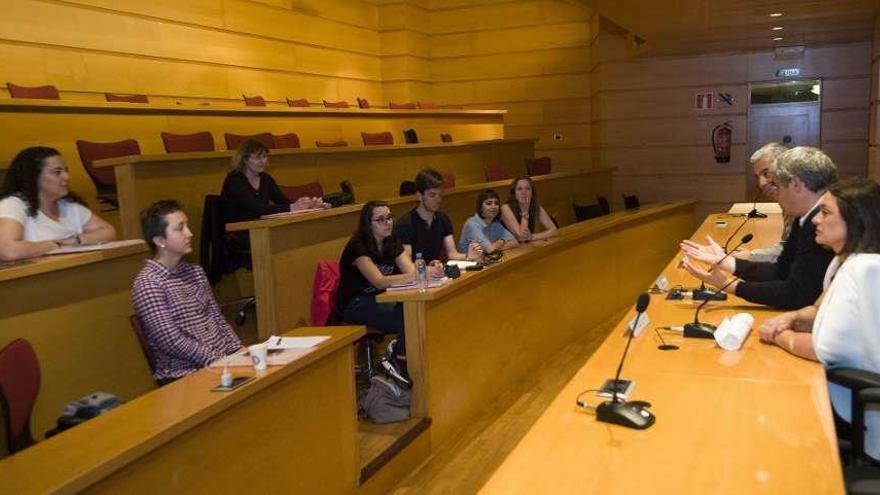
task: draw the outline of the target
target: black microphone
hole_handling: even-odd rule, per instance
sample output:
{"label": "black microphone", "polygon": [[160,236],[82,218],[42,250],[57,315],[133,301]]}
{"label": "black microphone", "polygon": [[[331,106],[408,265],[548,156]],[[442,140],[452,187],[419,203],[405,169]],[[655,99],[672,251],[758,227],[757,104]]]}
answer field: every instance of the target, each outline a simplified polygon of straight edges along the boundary
{"label": "black microphone", "polygon": [[753,209],[745,215],[748,218],[767,218],[767,215],[763,213],[758,211],[756,206],[758,198],[760,194],[760,188],[758,188],[755,193],[753,201]]}
{"label": "black microphone", "polygon": [[[695,312],[694,321],[684,325],[683,332],[684,337],[689,338],[714,338],[714,333],[717,328],[715,325],[699,322],[699,314],[702,309],[711,299],[707,299],[702,302]],[[717,292],[721,292],[732,284],[738,279],[735,277],[722,287]]]}
{"label": "black microphone", "polygon": [[596,416],[598,421],[616,424],[635,429],[645,429],[653,425],[656,419],[654,415],[648,410],[650,403],[640,401],[627,402],[618,398],[617,390],[623,365],[640,318],[649,305],[650,297],[647,293],[641,293],[636,304],[637,313],[632,326],[628,334],[627,342],[614,379],[612,396],[611,400],[601,403],[596,410]]}
{"label": "black microphone", "polygon": [[726,240],[723,246],[724,253],[729,253],[728,248],[730,242],[736,235],[745,225],[747,223],[751,220],[751,217],[746,217],[745,219]]}
{"label": "black microphone", "polygon": [[[700,288],[692,292],[692,300],[726,300],[726,296],[723,292],[706,289],[705,282],[702,282]],[[728,252],[718,261],[712,264],[709,271],[711,271],[718,267],[723,261],[737,250],[742,245],[750,242],[753,238],[753,234],[749,233],[742,237],[739,244],[732,250]]]}

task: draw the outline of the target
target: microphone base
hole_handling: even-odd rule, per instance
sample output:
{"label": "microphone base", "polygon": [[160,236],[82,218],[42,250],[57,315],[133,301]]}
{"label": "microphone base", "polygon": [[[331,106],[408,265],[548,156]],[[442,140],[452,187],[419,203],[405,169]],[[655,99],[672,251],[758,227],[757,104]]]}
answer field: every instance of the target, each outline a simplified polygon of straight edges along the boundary
{"label": "microphone base", "polygon": [[717,291],[709,289],[697,289],[692,292],[692,300],[706,300],[727,301],[727,294],[721,291]]}
{"label": "microphone base", "polygon": [[639,401],[630,402],[622,401],[616,402],[609,400],[598,405],[596,411],[596,416],[598,421],[614,424],[634,429],[647,429],[655,423],[656,417],[648,410],[650,404]]}
{"label": "microphone base", "polygon": [[704,323],[689,323],[684,325],[683,332],[683,336],[687,338],[693,338],[714,339],[714,333],[717,328],[715,325]]}
{"label": "microphone base", "polygon": [[747,213],[746,217],[751,218],[767,218],[767,214],[760,212],[755,208],[754,208],[749,212]]}

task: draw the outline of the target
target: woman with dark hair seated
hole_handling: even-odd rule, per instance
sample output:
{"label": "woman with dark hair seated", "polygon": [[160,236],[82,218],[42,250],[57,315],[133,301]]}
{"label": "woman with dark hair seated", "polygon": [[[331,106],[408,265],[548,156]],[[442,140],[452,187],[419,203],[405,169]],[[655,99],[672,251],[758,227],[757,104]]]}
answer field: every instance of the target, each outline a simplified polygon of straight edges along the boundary
{"label": "woman with dark hair seated", "polygon": [[134,281],[132,294],[136,314],[143,324],[144,333],[154,359],[155,379],[161,385],[174,381],[240,349],[242,345],[238,337],[221,313],[203,269],[199,266],[184,262],[183,257],[192,252],[192,233],[189,228],[187,217],[178,202],[171,200],[155,202],[140,214],[144,238],[153,252],[153,258],[148,260]]}
{"label": "woman with dark hair seated", "polygon": [[[826,368],[849,367],[880,373],[880,269],[880,185],[869,179],[847,179],[831,185],[821,199],[820,211],[812,220],[816,227],[816,242],[833,250],[835,257],[826,271],[824,291],[818,303],[793,312],[788,312],[767,321],[760,328],[761,339],[765,342],[777,345],[791,353],[804,358],[821,362]],[[868,410],[865,415],[867,430],[865,448],[867,454],[880,463],[880,410]],[[851,421],[851,395],[849,389],[829,382],[829,392],[835,413],[847,423]]]}
{"label": "woman with dark hair seated", "polygon": [[[531,178],[527,176],[520,176],[513,180],[510,188],[508,201],[501,208],[501,219],[504,225],[515,237],[520,242],[526,242],[545,239],[555,236],[558,230],[551,217],[539,203],[537,191]],[[534,233],[538,220],[543,227],[543,231],[539,233]]]}
{"label": "woman with dark hair seated", "polygon": [[475,215],[467,220],[464,224],[458,246],[459,251],[466,252],[472,241],[479,243],[484,253],[490,253],[514,247],[518,245],[515,238],[503,225],[500,221],[500,197],[493,189],[485,189],[476,196]]}
{"label": "woman with dark hair seated", "polygon": [[265,215],[319,208],[330,207],[319,197],[301,197],[292,202],[285,196],[267,170],[269,149],[259,141],[251,139],[242,142],[232,159],[232,169],[225,178],[221,194],[227,203],[226,222],[237,222],[257,219]]}
{"label": "woman with dark hair seated", "polygon": [[340,259],[340,281],[336,296],[336,306],[342,313],[344,321],[353,324],[363,324],[383,332],[396,334],[397,338],[391,345],[389,354],[381,363],[390,376],[406,384],[410,384],[405,375],[403,363],[406,351],[402,303],[376,303],[375,296],[395,283],[412,281],[415,277],[415,266],[404,250],[402,243],[393,233],[393,217],[387,203],[383,201],[370,201],[363,206],[357,229],[346,245]]}
{"label": "woman with dark hair seated", "polygon": [[22,150],[13,160],[5,176],[0,196],[0,260],[15,260],[43,255],[60,247],[114,240],[116,236],[114,228],[89,210],[81,198],[69,190],[70,177],[66,163],[58,151],[50,147],[38,146]]}

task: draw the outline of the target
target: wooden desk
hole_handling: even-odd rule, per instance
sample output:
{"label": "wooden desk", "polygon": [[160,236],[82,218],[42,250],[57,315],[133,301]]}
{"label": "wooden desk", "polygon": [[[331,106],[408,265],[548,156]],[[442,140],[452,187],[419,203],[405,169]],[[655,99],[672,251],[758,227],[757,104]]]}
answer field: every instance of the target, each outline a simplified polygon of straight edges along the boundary
{"label": "wooden desk", "polygon": [[[0,462],[0,474],[4,492],[21,494],[54,492],[127,493],[350,493],[356,490],[358,469],[357,435],[352,343],[365,333],[362,327],[297,328],[292,335],[332,335],[330,339],[304,357],[284,367],[271,367],[253,382],[229,394],[209,391],[218,381],[218,370],[205,369],[150,393]],[[244,369],[242,374],[253,374],[253,369]]]}
{"label": "wooden desk", "polygon": [[384,293],[376,299],[382,302],[403,302],[404,308],[409,372],[413,380],[413,416],[428,415],[432,418],[431,448],[455,438],[455,434],[511,383],[522,378],[581,333],[593,328],[626,306],[641,291],[650,285],[656,272],[677,248],[677,241],[691,231],[693,219],[693,202],[687,201],[645,207],[563,227],[558,238],[548,242],[536,242],[511,251],[500,264],[479,272],[469,272],[446,286],[421,293],[414,291]]}
{"label": "wooden desk", "polygon": [[[681,347],[676,351],[658,351],[659,340],[650,328],[665,325],[680,325],[693,319],[695,303],[665,300],[662,295],[653,295],[647,314],[652,318],[649,329],[634,339],[621,376],[638,382],[633,398],[650,401],[658,421],[648,430],[633,430],[596,421],[593,415],[576,410],[575,399],[582,391],[600,386],[605,379],[613,376],[626,342],[623,333],[631,311],[551,404],[481,490],[484,494],[551,493],[709,493],[825,494],[844,493],[829,399],[822,367],[759,342],[757,326],[777,311],[754,306],[732,295],[727,302],[711,302],[700,320],[717,324],[725,316],[746,311],[756,316],[754,328],[741,351],[724,351],[709,340],[684,338],[664,331],[665,340]],[[778,216],[749,225],[740,233],[755,232],[754,247],[771,244],[779,236],[781,221]],[[727,228],[715,227],[716,216],[710,216],[692,238],[702,241],[709,232],[723,242],[740,220],[729,218]],[[679,254],[664,270],[671,283],[694,285],[691,277],[675,267]],[[590,403],[599,399],[589,395]]]}
{"label": "wooden desk", "polygon": [[[352,205],[306,215],[231,224],[226,227],[229,231],[250,230],[259,335],[264,338],[279,330],[305,324],[309,321],[310,305],[315,270],[319,259],[338,259],[347,241],[356,227],[362,205]],[[610,195],[612,168],[586,172],[565,172],[535,177],[536,188],[540,191],[542,202],[549,211],[555,212],[562,225],[573,223],[572,201],[579,200],[592,203],[597,195]],[[502,197],[506,197],[510,180],[459,187],[444,192],[443,208],[457,230],[474,212],[476,192],[489,187],[494,188]],[[414,207],[414,198],[410,197],[392,197],[388,201],[394,214],[400,216]]]}
{"label": "wooden desk", "polygon": [[[459,186],[485,182],[484,166],[494,163],[506,164],[511,173],[523,173],[525,169],[524,158],[534,158],[534,139],[497,139],[485,141],[408,145],[332,148],[312,148],[272,150],[269,170],[279,185],[293,185],[319,181],[327,192],[338,191],[341,180],[350,180],[359,201],[397,196],[401,180],[412,180],[419,170],[429,167],[454,172]],[[125,157],[95,161],[95,167],[115,167],[119,201],[119,209],[122,237],[140,237],[139,211],[159,199],[176,198],[184,204],[193,232],[200,232],[204,196],[208,194],[219,194],[225,177],[229,170],[232,152],[213,152],[209,153],[179,153]]]}
{"label": "wooden desk", "polygon": [[32,419],[32,428],[35,438],[41,438],[48,429],[52,428],[66,403],[96,391],[113,393],[128,401],[155,387],[148,365],[129,325],[129,317],[132,313],[131,289],[134,278],[143,266],[148,254],[146,244],[95,252],[43,257],[0,268],[0,348],[17,338],[25,338],[33,345],[40,362],[42,382]]}

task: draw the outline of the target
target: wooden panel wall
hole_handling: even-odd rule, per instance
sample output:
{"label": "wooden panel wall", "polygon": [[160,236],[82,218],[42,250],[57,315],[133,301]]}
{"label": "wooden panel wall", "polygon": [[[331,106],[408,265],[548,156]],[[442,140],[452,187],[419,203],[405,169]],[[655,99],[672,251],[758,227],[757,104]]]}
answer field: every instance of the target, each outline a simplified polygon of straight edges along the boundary
{"label": "wooden panel wall", "polygon": [[871,82],[870,99],[870,119],[869,136],[868,159],[868,176],[880,181],[880,156],[878,156],[878,146],[880,146],[880,16],[876,16],[874,22],[874,27],[872,49]]}
{"label": "wooden panel wall", "polygon": [[[864,175],[867,166],[871,47],[868,43],[808,48],[803,59],[776,61],[772,52],[711,54],[685,57],[624,58],[626,39],[621,36],[602,36],[594,47],[594,58],[599,59],[593,74],[594,90],[592,96],[594,143],[602,166],[617,167],[614,195],[637,194],[647,202],[693,197],[698,199],[697,218],[749,197],[746,181],[748,172],[748,83],[775,80],[775,70],[782,67],[801,67],[803,77],[817,77],[823,79],[821,145],[838,164],[843,175]],[[731,163],[715,164],[711,138],[712,128],[729,120],[734,127]],[[731,93],[736,101],[732,107],[717,104],[710,110],[694,109],[695,94],[710,91]],[[613,55],[602,58],[606,51]]]}
{"label": "wooden panel wall", "polygon": [[538,137],[536,156],[551,156],[557,169],[590,168],[589,151],[590,139],[589,82],[591,29],[590,22],[592,15],[589,9],[574,2],[542,0],[477,2],[462,0],[445,1],[431,0],[412,10],[428,13],[430,62],[427,73],[433,86],[433,97],[438,101],[467,108],[503,108],[509,111],[505,119],[505,137]]}

